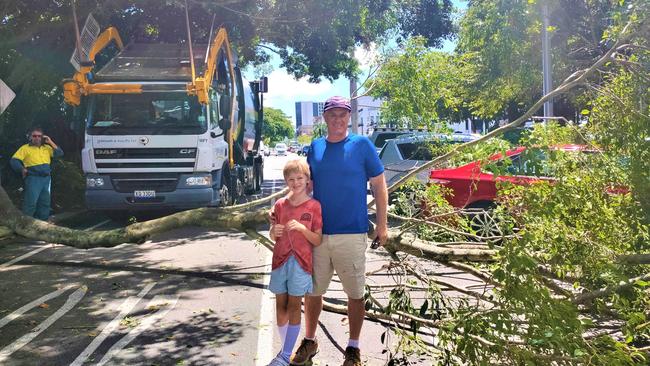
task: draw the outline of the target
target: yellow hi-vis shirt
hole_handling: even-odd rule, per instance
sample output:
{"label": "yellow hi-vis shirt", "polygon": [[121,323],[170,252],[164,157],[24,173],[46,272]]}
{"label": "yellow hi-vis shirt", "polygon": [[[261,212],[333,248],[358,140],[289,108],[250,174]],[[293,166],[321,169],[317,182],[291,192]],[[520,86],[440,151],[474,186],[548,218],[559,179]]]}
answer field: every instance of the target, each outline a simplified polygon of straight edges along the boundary
{"label": "yellow hi-vis shirt", "polygon": [[20,160],[23,164],[25,168],[28,168],[34,166],[46,164],[50,165],[54,152],[51,146],[46,144],[39,146],[34,146],[27,144],[25,144],[18,149],[12,158]]}

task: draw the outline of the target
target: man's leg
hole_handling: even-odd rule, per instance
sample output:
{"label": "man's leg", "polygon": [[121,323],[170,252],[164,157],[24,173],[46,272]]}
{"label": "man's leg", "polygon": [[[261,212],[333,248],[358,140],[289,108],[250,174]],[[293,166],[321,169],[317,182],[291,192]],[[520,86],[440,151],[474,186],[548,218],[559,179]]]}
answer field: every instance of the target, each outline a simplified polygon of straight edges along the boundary
{"label": "man's leg", "polygon": [[347,308],[349,323],[349,334],[351,340],[359,340],[360,335],[363,323],[365,316],[365,308],[363,299],[352,299],[348,298],[348,308]]}
{"label": "man's leg", "polygon": [[34,176],[28,176],[24,180],[24,191],[23,200],[22,211],[26,216],[33,217],[36,210],[36,206],[40,191],[40,187]]}
{"label": "man's leg", "polygon": [[304,309],[305,313],[305,322],[306,326],[305,337],[309,339],[314,339],[319,319],[320,314],[322,310],[322,296],[311,296],[307,295],[304,299],[305,303]]}
{"label": "man's leg", "polygon": [[48,175],[48,177],[38,177],[40,191],[36,205],[35,217],[40,220],[47,221],[50,215],[51,209],[51,179]]}

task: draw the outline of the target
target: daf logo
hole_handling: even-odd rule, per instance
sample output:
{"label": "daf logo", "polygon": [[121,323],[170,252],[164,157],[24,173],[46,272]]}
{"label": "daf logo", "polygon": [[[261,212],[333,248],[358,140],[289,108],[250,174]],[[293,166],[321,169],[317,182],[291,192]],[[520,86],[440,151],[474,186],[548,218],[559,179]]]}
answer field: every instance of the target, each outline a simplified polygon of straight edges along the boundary
{"label": "daf logo", "polygon": [[179,154],[193,154],[195,151],[195,149],[180,149],[179,152]]}
{"label": "daf logo", "polygon": [[138,141],[143,145],[147,145],[149,142],[149,138],[144,136],[142,137],[140,137]]}

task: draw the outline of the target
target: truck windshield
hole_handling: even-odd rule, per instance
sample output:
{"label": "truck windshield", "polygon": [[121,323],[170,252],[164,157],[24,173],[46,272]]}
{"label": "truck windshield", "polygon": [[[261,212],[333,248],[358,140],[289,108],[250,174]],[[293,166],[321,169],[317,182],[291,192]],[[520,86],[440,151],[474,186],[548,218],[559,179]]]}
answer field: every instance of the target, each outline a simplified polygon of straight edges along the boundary
{"label": "truck windshield", "polygon": [[171,134],[175,135],[192,134],[199,134],[207,131],[206,108],[199,103],[197,98],[181,92],[162,92],[160,93],[126,94],[114,94],[94,95],[91,101],[88,122],[88,134],[95,134]]}

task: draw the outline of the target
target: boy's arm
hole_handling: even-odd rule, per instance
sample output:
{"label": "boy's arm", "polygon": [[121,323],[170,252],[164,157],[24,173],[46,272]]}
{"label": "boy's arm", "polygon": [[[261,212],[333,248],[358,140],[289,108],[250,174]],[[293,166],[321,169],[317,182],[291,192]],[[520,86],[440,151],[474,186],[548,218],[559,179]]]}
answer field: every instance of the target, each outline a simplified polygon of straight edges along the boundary
{"label": "boy's arm", "polygon": [[321,244],[322,238],[322,230],[320,229],[317,230],[312,232],[305,227],[305,230],[302,232],[305,237],[311,244],[315,246],[319,246]]}

